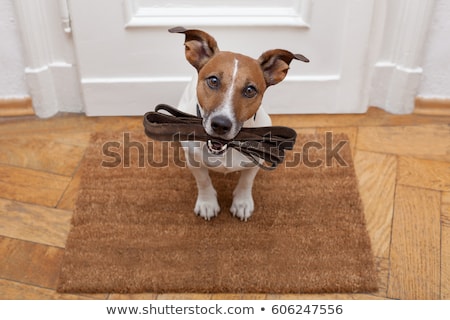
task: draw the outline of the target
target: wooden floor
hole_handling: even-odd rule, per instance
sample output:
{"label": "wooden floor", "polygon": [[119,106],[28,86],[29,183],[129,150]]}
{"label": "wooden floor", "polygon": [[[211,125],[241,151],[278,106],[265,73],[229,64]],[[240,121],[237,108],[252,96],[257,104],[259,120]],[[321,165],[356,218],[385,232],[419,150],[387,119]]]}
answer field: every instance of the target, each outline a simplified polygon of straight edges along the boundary
{"label": "wooden floor", "polygon": [[274,116],[274,123],[294,127],[301,133],[331,131],[348,133],[352,143],[355,165],[365,209],[367,223],[378,265],[380,291],[374,294],[334,295],[162,295],[151,294],[131,295],[63,295],[55,292],[60,265],[63,257],[66,237],[69,231],[74,199],[79,182],[78,167],[92,132],[110,130],[132,130],[141,128],[141,118],[110,117],[90,118],[80,115],[62,115],[46,120],[32,118],[0,119],[0,299],[197,299],[450,299],[450,117],[414,115],[393,116],[371,107],[367,114],[357,115]]}

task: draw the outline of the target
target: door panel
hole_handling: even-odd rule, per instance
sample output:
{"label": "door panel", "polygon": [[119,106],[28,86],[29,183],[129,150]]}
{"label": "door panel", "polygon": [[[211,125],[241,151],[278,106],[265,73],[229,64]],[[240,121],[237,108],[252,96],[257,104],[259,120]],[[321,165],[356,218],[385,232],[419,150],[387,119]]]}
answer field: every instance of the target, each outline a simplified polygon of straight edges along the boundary
{"label": "door panel", "polygon": [[184,87],[196,70],[184,59],[183,36],[166,32],[169,27],[179,25],[203,29],[214,36],[222,50],[239,52],[256,58],[267,49],[280,48],[303,54],[311,60],[309,64],[293,61],[288,76],[282,83],[268,89],[263,102],[269,113],[319,113],[364,112],[367,107],[367,60],[374,1],[343,0],[339,1],[319,0],[293,0],[271,1],[267,0],[229,1],[225,7],[222,1],[206,0],[197,1],[181,0],[164,1],[160,0],[69,0],[72,27],[78,62],[86,113],[90,115],[141,115],[159,103],[176,105]]}

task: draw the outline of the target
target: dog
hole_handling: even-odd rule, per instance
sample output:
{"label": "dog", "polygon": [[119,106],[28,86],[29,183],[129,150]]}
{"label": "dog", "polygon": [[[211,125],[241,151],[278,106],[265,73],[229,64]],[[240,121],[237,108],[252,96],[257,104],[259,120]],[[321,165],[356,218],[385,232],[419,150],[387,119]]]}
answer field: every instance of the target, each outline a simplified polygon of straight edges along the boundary
{"label": "dog", "polygon": [[261,106],[264,92],[267,88],[280,82],[285,78],[292,60],[310,62],[307,58],[300,54],[294,54],[286,50],[278,49],[266,51],[256,60],[248,56],[237,53],[219,50],[216,40],[206,32],[199,30],[188,30],[182,27],[169,28],[170,33],[180,33],[185,35],[185,58],[198,71],[187,86],[180,100],[178,108],[184,112],[202,117],[202,125],[209,136],[219,139],[205,142],[193,141],[181,141],[186,156],[187,164],[195,179],[198,191],[194,212],[208,221],[217,216],[220,211],[216,193],[209,176],[209,169],[225,173],[236,171],[242,171],[239,180],[233,192],[233,199],[230,211],[232,215],[244,221],[250,218],[254,210],[252,191],[253,183],[259,169],[257,165],[235,149],[228,148],[224,141],[231,140],[238,134],[242,127],[254,127],[271,126],[271,119]]}

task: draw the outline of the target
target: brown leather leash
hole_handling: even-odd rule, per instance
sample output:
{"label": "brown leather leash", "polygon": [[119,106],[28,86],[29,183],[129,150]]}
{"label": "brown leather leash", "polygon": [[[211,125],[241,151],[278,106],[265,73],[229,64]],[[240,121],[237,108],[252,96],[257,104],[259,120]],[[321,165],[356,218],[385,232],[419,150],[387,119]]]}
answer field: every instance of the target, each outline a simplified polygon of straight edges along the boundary
{"label": "brown leather leash", "polygon": [[[207,134],[203,127],[201,117],[196,116],[182,112],[175,108],[164,104],[160,104],[155,107],[155,111],[146,113],[144,117],[144,126],[146,135],[153,139],[161,141],[204,141],[202,142],[215,141],[235,149],[245,155],[257,165],[266,170],[273,170],[284,161],[285,154],[284,150],[292,150],[296,139],[296,133],[293,129],[281,126],[242,128],[233,140],[224,140],[218,139]],[[161,109],[169,113],[169,114],[159,112]]]}

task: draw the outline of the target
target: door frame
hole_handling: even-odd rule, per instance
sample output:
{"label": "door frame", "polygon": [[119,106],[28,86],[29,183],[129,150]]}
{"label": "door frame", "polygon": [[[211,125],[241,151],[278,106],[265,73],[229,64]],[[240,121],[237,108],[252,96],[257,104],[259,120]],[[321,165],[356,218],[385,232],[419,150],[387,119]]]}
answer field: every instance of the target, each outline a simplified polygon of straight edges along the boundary
{"label": "door frame", "polygon": [[70,26],[70,18],[66,0],[14,0],[13,2],[22,40],[25,60],[25,68],[24,72],[26,81],[32,100],[34,110],[37,116],[44,118],[50,117],[59,112],[84,112],[84,106],[81,94],[80,79],[77,68],[75,53]]}
{"label": "door frame", "polygon": [[[413,111],[415,98],[420,84],[425,43],[433,11],[435,0],[380,0],[364,2],[359,0],[354,0],[352,7],[363,7],[369,3],[373,12],[367,48],[353,48],[359,50],[366,50],[366,60],[363,66],[364,70],[357,70],[343,75],[348,81],[348,85],[340,94],[345,95],[352,90],[352,85],[357,81],[363,81],[363,89],[358,102],[361,106],[360,112],[364,112],[367,106],[376,106],[393,113],[408,113]],[[49,117],[61,111],[72,112],[84,112],[82,97],[74,47],[70,25],[70,12],[66,0],[15,0],[14,4],[25,53],[26,67],[24,71],[36,114],[41,117]]]}

